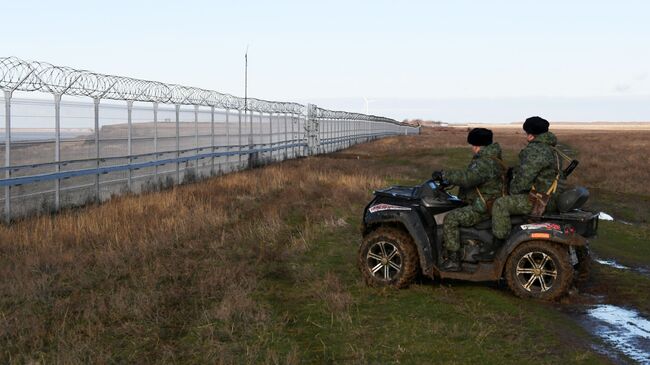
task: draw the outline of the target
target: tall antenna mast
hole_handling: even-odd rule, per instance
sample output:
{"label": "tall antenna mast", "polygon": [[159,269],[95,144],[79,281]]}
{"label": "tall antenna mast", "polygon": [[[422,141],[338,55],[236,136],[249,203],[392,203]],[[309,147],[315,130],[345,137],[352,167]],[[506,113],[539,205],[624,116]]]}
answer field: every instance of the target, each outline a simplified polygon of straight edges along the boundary
{"label": "tall antenna mast", "polygon": [[[253,114],[251,111],[250,119],[248,115],[247,100],[247,94],[248,76],[247,78],[248,70],[248,53],[249,45],[247,45],[245,55],[245,115],[245,123],[248,122],[249,124],[248,143],[251,150],[253,149]],[[254,159],[253,154],[249,154],[249,164],[253,163]]]}
{"label": "tall antenna mast", "polygon": [[245,116],[247,113],[247,74],[248,62],[247,58],[248,54],[248,50],[249,46],[247,45],[245,53]]}

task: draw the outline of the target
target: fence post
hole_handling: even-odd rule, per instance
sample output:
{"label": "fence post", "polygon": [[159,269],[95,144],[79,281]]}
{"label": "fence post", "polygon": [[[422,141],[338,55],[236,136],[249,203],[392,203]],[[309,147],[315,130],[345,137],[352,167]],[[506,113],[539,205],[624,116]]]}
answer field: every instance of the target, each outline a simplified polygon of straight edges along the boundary
{"label": "fence post", "polygon": [[356,144],[360,144],[363,138],[364,134],[364,129],[365,125],[364,125],[362,120],[358,120],[357,123],[357,130],[358,134],[357,135],[357,139]]}
{"label": "fence post", "polygon": [[284,114],[284,158],[282,159],[286,160],[288,157],[288,140],[287,121],[287,117],[288,113],[286,112],[282,114]]}
{"label": "fence post", "polygon": [[305,120],[304,129],[306,137],[307,146],[305,155],[309,156],[311,154],[313,146],[312,129],[312,122],[311,124],[312,115],[311,117],[312,106],[311,104],[307,104],[306,109],[306,116]]}
{"label": "fence post", "polygon": [[373,139],[372,129],[372,125],[369,120],[365,120],[364,123],[364,127],[365,141],[363,142],[368,142]]}
{"label": "fence post", "polygon": [[180,105],[176,103],[175,108],[175,121],[176,143],[176,157],[177,159],[176,164],[176,183],[180,185],[180,163],[178,160],[180,157]]}
{"label": "fence post", "polygon": [[292,111],[290,114],[291,124],[291,145],[292,145],[291,149],[292,155],[291,153],[291,158],[296,158],[296,151],[295,126],[296,120],[295,115]]}
{"label": "fence post", "polygon": [[[55,170],[57,173],[60,172],[60,122],[60,108],[61,94],[54,94],[55,110],[55,159],[56,165]],[[55,181],[55,210],[59,211],[60,207],[60,180],[58,177]]]}
{"label": "fence post", "polygon": [[248,161],[248,168],[252,168],[256,162],[255,161],[256,153],[252,151],[254,150],[253,141],[253,111],[251,110],[248,116],[249,118],[249,129],[248,142],[249,146]]}
{"label": "fence post", "polygon": [[352,124],[353,122],[350,118],[346,119],[345,128],[345,134],[346,140],[345,147],[348,148],[351,146],[352,136]]}
{"label": "fence post", "polygon": [[334,144],[334,127],[335,127],[334,123],[334,119],[328,119],[328,152],[333,152]]}
{"label": "fence post", "polygon": [[131,167],[132,159],[132,151],[133,153],[132,146],[132,116],[133,100],[127,100],[127,143],[128,165],[129,165],[128,172],[128,176],[127,185],[129,192],[132,192],[132,171]]}
{"label": "fence post", "polygon": [[305,128],[307,133],[308,155],[318,154],[320,150],[320,140],[319,136],[320,130],[320,124],[317,118],[317,109],[316,105],[311,104],[307,104],[307,109],[306,124]]}
{"label": "fence post", "polygon": [[[195,145],[195,155],[198,155],[200,151],[199,148],[199,138],[198,117],[199,106],[194,104],[194,113]],[[197,178],[200,174],[199,173],[199,160],[197,159],[195,160],[194,161],[194,167],[196,171],[195,171]]]}
{"label": "fence post", "polygon": [[336,119],[336,128],[334,128],[334,135],[336,138],[336,143],[334,144],[337,151],[341,149],[341,135],[340,137],[341,131],[341,121],[340,119]]}
{"label": "fence post", "polygon": [[302,144],[303,144],[302,153],[302,157],[308,156],[309,148],[309,142],[307,124],[306,113],[303,115],[301,112],[299,116],[298,127],[298,134]]}
{"label": "fence post", "polygon": [[[264,112],[260,112],[260,118],[259,116],[260,124],[260,147],[258,148],[264,148]],[[264,156],[264,153],[258,153],[257,156],[261,161]]]}
{"label": "fence post", "polygon": [[216,174],[214,169],[215,167],[215,155],[214,157],[215,149],[215,107],[211,105],[211,150],[211,170],[210,175],[214,175]]}
{"label": "fence post", "polygon": [[343,127],[342,136],[344,137],[343,144],[343,148],[348,148],[349,146],[349,128],[350,120],[346,118],[343,122]]}
{"label": "fence post", "polygon": [[[226,117],[226,146],[227,144],[226,152],[230,153],[231,151],[231,141],[230,130],[229,113],[229,109],[225,109]],[[228,173],[230,170],[230,156],[228,153],[226,156],[226,166],[225,168]]]}
{"label": "fence post", "polygon": [[272,161],[273,159],[274,146],[273,145],[273,113],[269,111],[269,149],[270,147],[269,156],[270,156],[269,160]]}
{"label": "fence post", "polygon": [[[7,179],[11,178],[11,171],[9,167],[11,164],[11,104],[12,92],[7,90],[4,91],[5,111],[5,136],[4,140],[5,144],[5,178]],[[11,220],[11,186],[5,186],[5,221],[8,225]]]}
{"label": "fence post", "polygon": [[340,121],[341,123],[340,130],[341,144],[340,148],[343,149],[347,148],[347,127],[348,121],[349,120],[345,119]]}
{"label": "fence post", "polygon": [[242,112],[240,108],[238,111],[238,164],[238,169],[239,171],[242,167]]}
{"label": "fence post", "polygon": [[[153,114],[154,134],[154,138],[153,142],[154,146],[154,160],[158,162],[158,106],[158,102],[154,102],[153,105]],[[158,180],[158,165],[156,164],[154,168],[154,180],[157,184]]]}
{"label": "fence post", "polygon": [[249,149],[251,149],[252,151],[253,145],[253,111],[249,111],[251,112],[249,114],[245,114],[245,117],[249,119],[248,121],[249,125],[249,129],[248,138]]}
{"label": "fence post", "polygon": [[[248,138],[250,154],[249,155],[249,159],[251,158],[252,158],[253,142],[254,142],[253,135],[253,111],[251,110],[248,115],[249,121],[249,133]],[[249,165],[251,161],[249,160]]]}
{"label": "fence post", "polygon": [[319,118],[319,123],[322,127],[322,129],[320,137],[321,142],[325,142],[326,143],[322,143],[320,152],[323,153],[328,153],[329,151],[329,129],[330,125],[329,120],[325,119],[320,120]]}
{"label": "fence post", "polygon": [[[100,98],[94,98],[94,134],[95,148],[96,168],[99,169],[100,167],[100,142],[99,119],[99,114]],[[95,199],[97,202],[101,202],[100,189],[100,175],[98,172],[95,176]]]}

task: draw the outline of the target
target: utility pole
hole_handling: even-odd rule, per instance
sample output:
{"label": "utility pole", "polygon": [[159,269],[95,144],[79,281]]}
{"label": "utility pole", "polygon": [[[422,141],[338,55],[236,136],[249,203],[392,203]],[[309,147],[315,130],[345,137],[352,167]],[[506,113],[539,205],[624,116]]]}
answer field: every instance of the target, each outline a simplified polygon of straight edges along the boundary
{"label": "utility pole", "polygon": [[247,114],[247,64],[248,44],[245,53],[245,117]]}
{"label": "utility pole", "polygon": [[247,75],[248,65],[248,50],[249,46],[247,44],[245,55],[245,117],[245,121],[248,120],[249,124],[249,136],[248,141],[250,151],[248,156],[249,160],[248,159],[249,168],[255,167],[257,158],[257,153],[252,151],[254,147],[253,142],[253,119],[252,110],[251,113],[250,118],[248,118],[247,95],[247,89],[248,79]]}

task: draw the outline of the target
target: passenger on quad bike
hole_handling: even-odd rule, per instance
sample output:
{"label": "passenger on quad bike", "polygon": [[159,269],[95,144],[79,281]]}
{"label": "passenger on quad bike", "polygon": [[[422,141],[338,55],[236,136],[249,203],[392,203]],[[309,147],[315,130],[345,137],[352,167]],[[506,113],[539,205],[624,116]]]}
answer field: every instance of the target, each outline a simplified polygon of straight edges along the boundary
{"label": "passenger on quad bike", "polygon": [[519,165],[514,169],[512,180],[509,186],[510,195],[502,197],[496,200],[492,211],[493,236],[500,240],[507,238],[511,230],[510,215],[529,215],[540,216],[546,211],[549,204],[553,209],[555,195],[561,175],[562,165],[560,158],[560,151],[556,149],[557,139],[553,133],[549,132],[549,122],[542,118],[535,116],[527,119],[523,124],[523,129],[526,133],[528,144],[519,154]]}
{"label": "passenger on quad bike", "polygon": [[493,143],[493,134],[491,130],[483,128],[474,128],[468,133],[467,141],[471,146],[474,155],[468,167],[464,169],[437,171],[432,174],[433,180],[443,181],[447,184],[459,186],[459,198],[469,205],[452,210],[444,217],[443,234],[443,245],[446,251],[446,260],[442,263],[441,270],[452,271],[461,271],[461,247],[459,227],[470,227],[482,221],[489,219],[491,206],[495,199],[502,196],[504,192],[504,181],[505,173],[501,153],[501,149],[498,143]]}

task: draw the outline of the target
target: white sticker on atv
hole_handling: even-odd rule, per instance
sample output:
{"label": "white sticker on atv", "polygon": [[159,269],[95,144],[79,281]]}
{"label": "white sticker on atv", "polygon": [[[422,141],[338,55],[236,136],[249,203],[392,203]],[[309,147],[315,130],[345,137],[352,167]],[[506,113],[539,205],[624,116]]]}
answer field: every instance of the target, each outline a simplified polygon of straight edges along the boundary
{"label": "white sticker on atv", "polygon": [[532,230],[543,229],[560,230],[560,226],[556,224],[552,223],[534,223],[530,224],[525,224],[520,226],[522,230]]}
{"label": "white sticker on atv", "polygon": [[411,210],[411,208],[407,207],[400,206],[388,204],[378,204],[369,208],[370,213],[373,213],[381,211],[391,210],[395,210],[406,211]]}

